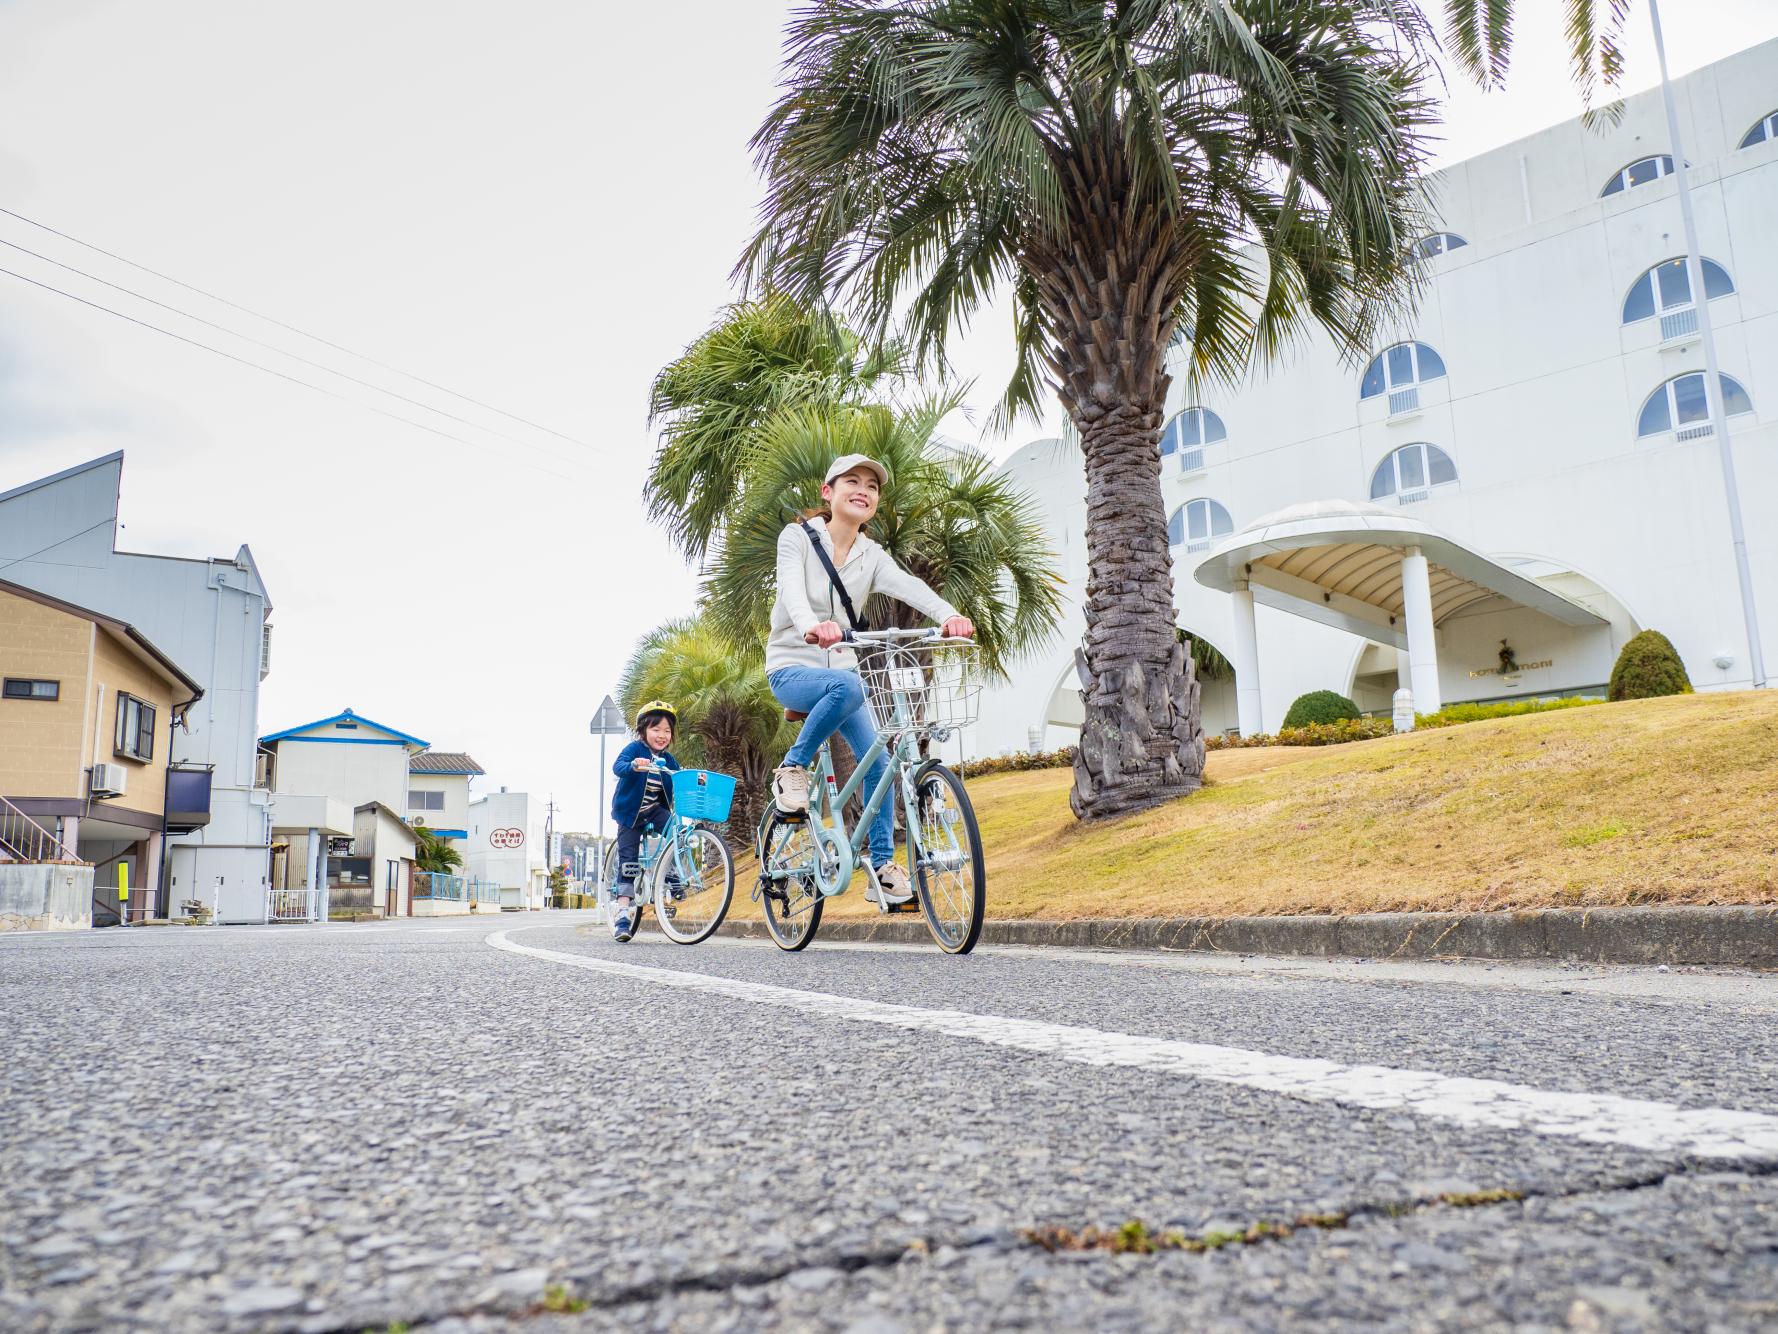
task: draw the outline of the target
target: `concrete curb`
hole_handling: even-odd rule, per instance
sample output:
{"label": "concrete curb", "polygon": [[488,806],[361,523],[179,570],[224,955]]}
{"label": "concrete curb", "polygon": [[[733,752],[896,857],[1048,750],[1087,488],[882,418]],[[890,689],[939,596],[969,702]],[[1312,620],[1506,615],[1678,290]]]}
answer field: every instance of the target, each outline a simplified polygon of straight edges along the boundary
{"label": "concrete curb", "polygon": [[[1500,960],[1577,961],[1617,964],[1689,964],[1778,969],[1778,906],[1582,908],[1492,913],[1388,913],[1336,916],[988,921],[983,928],[983,944],[1202,952],[1222,954],[1403,959],[1462,958]],[[815,941],[918,944],[931,942],[922,918],[899,914],[891,918],[823,922]],[[720,934],[740,938],[767,938],[762,921],[726,922]]]}

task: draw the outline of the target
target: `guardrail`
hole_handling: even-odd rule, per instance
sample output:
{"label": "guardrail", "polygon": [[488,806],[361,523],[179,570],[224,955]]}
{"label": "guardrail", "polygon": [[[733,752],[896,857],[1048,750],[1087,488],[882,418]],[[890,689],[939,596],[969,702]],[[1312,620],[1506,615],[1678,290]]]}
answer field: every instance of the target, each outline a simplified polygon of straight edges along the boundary
{"label": "guardrail", "polygon": [[69,849],[54,835],[6,799],[0,796],[0,861],[39,864],[87,864],[75,852]]}
{"label": "guardrail", "polygon": [[429,900],[474,903],[499,904],[499,886],[494,882],[478,878],[461,876],[444,873],[416,871],[413,876],[413,889],[412,896],[415,901]]}

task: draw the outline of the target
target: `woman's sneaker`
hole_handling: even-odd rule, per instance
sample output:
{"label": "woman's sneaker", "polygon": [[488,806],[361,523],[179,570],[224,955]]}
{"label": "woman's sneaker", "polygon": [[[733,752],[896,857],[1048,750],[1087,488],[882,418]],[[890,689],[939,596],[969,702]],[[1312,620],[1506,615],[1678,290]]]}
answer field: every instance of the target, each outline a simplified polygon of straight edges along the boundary
{"label": "woman's sneaker", "polygon": [[774,770],[772,782],[773,798],[778,810],[785,815],[805,814],[809,806],[809,771],[802,766],[786,765]]}
{"label": "woman's sneaker", "polygon": [[617,909],[613,922],[613,936],[618,943],[626,943],[631,940],[635,932],[636,919],[639,914],[638,907],[632,906]]}
{"label": "woman's sneaker", "polygon": [[[906,871],[899,863],[891,862],[875,869],[875,878],[890,906],[909,900],[912,896],[912,887]],[[876,887],[866,887],[866,901],[878,902]]]}

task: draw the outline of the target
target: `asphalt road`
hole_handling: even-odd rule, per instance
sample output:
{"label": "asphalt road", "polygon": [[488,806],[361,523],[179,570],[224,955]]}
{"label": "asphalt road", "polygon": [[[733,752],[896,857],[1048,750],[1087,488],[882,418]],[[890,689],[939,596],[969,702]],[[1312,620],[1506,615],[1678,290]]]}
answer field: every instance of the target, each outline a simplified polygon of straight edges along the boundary
{"label": "asphalt road", "polygon": [[[674,947],[650,930],[620,947],[578,913],[340,927],[148,929],[0,940],[0,1330],[787,1329],[808,1330],[1283,1328],[1769,1329],[1778,1324],[1778,978],[1743,974],[1300,961],[985,949],[963,960],[918,948],[816,946],[796,957],[750,941]],[[1192,1239],[1246,1232],[1255,1241],[1145,1254],[1043,1249],[1030,1230],[1116,1228],[1130,1219]],[[1256,1230],[1315,1216],[1281,1237]]]}

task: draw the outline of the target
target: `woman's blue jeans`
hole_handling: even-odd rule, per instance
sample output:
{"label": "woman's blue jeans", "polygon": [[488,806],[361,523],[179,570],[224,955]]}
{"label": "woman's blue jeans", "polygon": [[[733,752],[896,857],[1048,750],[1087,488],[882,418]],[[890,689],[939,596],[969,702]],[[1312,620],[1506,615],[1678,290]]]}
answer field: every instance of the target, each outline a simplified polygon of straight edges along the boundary
{"label": "woman's blue jeans", "polygon": [[[795,744],[786,755],[784,764],[807,767],[813,763],[820,745],[838,731],[859,761],[863,759],[877,739],[877,731],[865,706],[863,684],[857,672],[834,669],[791,666],[769,672],[768,684],[774,696],[785,708],[808,714]],[[882,866],[894,859],[893,802],[887,796],[870,827],[870,844],[873,866]],[[860,791],[867,801],[886,766],[886,758],[879,758],[866,773]]]}

